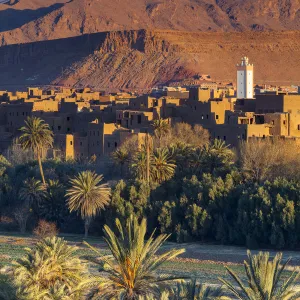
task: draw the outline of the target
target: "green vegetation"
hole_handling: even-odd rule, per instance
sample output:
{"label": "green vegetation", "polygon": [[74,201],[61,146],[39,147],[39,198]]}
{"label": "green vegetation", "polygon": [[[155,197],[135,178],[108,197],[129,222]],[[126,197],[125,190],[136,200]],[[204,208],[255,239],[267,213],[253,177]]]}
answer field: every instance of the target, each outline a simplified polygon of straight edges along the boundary
{"label": "green vegetation", "polygon": [[107,184],[99,184],[103,179],[102,175],[98,176],[95,172],[87,171],[82,171],[79,175],[72,179],[70,181],[71,188],[68,189],[66,196],[68,197],[67,201],[70,212],[74,211],[78,212],[85,223],[85,237],[89,236],[88,235],[88,231],[92,218],[96,216],[98,212],[102,209],[109,203],[110,197],[110,189]]}
{"label": "green vegetation", "polygon": [[[43,160],[43,151],[52,145],[53,140],[51,131],[41,120],[29,117],[20,140],[23,148],[34,152],[37,161],[29,159],[21,163],[14,147],[10,161],[0,155],[0,231],[13,231],[19,229],[23,236],[16,245],[0,243],[0,266],[9,268],[5,276],[0,278],[1,294],[3,299],[170,299],[235,299],[259,299],[263,300],[296,299],[298,295],[294,287],[298,278],[298,272],[292,273],[281,265],[281,256],[277,255],[272,262],[268,253],[255,255],[248,254],[249,262],[245,262],[245,274],[239,265],[227,269],[232,281],[224,276],[225,270],[222,266],[174,259],[184,251],[164,244],[167,239],[179,243],[199,241],[208,241],[221,244],[246,245],[249,249],[264,246],[282,249],[300,247],[300,179],[299,150],[297,145],[284,141],[253,141],[242,145],[237,149],[232,149],[221,140],[209,140],[208,132],[200,126],[177,124],[171,128],[165,120],[160,120],[153,124],[154,135],[146,134],[144,143],[128,140],[106,159],[119,167],[118,177],[114,177],[112,170],[99,165],[94,157],[87,162],[54,160]],[[58,233],[82,234],[83,224],[86,238],[89,231],[102,236],[103,227],[106,246],[102,241],[95,247],[92,239],[87,241],[94,246],[75,248],[62,239],[52,236]],[[41,240],[28,243],[25,234],[32,230]],[[69,243],[82,242],[76,235],[69,239]],[[23,246],[30,246],[24,256]],[[96,272],[96,265],[100,266],[100,273]],[[104,183],[104,174],[109,183]],[[92,257],[95,250],[98,257]],[[221,287],[221,280],[227,288]]]}
{"label": "green vegetation", "polygon": [[50,129],[49,125],[45,123],[42,119],[34,117],[28,117],[25,122],[25,126],[20,129],[22,133],[20,140],[23,149],[28,150],[32,150],[35,154],[39,163],[40,173],[44,186],[46,183],[44,173],[41,160],[42,160],[43,151],[44,151],[48,148],[52,147],[53,143],[53,133]]}

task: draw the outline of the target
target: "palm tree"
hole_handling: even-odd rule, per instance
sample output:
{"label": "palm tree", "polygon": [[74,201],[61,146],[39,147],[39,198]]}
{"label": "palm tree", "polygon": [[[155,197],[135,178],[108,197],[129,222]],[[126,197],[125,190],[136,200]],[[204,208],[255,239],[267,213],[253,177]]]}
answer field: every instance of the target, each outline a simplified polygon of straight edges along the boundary
{"label": "palm tree", "polygon": [[70,180],[71,188],[67,190],[66,196],[68,197],[67,201],[70,212],[77,211],[85,223],[85,237],[87,237],[89,228],[92,218],[98,214],[100,210],[104,209],[110,200],[110,189],[107,184],[100,184],[103,180],[103,175],[98,175],[94,172],[90,171],[84,171],[79,173],[76,177]]}
{"label": "palm tree", "polygon": [[64,185],[60,184],[58,180],[49,180],[47,186],[46,194],[41,203],[40,210],[43,217],[50,221],[54,222],[59,226],[65,212],[66,212],[65,205],[65,194]]}
{"label": "palm tree", "polygon": [[177,300],[227,300],[231,299],[223,295],[224,291],[222,287],[215,288],[205,285],[197,285],[197,281],[194,279],[195,280],[187,281],[182,281],[178,283],[176,289],[173,289],[173,293],[174,295],[172,299]]}
{"label": "palm tree", "polygon": [[[138,151],[135,156],[132,164],[131,167],[132,168],[135,175],[138,179],[145,181],[147,181],[147,165],[148,161],[147,157],[147,153],[144,148],[143,146],[143,148]],[[152,153],[150,153],[149,158],[150,178],[151,176],[151,166],[153,157]]]}
{"label": "palm tree", "polygon": [[30,178],[26,180],[25,180],[23,184],[23,186],[20,190],[19,195],[20,199],[24,201],[24,207],[28,207],[28,208],[32,206],[34,211],[38,216],[39,214],[39,210],[41,202],[46,196],[46,191],[45,187],[41,181],[34,178]]}
{"label": "palm tree", "polygon": [[[152,295],[157,299],[160,293],[159,288],[163,287],[165,283],[176,278],[167,276],[162,277],[158,277],[155,272],[163,263],[172,259],[185,252],[185,249],[174,249],[158,255],[157,252],[163,243],[168,239],[169,235],[163,234],[154,239],[154,231],[146,242],[145,238],[147,226],[146,218],[139,223],[138,218],[131,216],[127,221],[124,228],[117,218],[116,223],[117,233],[115,233],[106,224],[104,227],[105,240],[111,252],[112,256],[102,256],[96,259],[90,258],[92,261],[96,261],[101,266],[101,270],[106,274],[101,282],[90,292],[90,299],[118,299],[131,300]],[[101,255],[97,249],[90,246],[97,254]]]}
{"label": "palm tree", "polygon": [[115,163],[116,164],[120,166],[121,172],[120,171],[121,178],[123,175],[123,169],[125,164],[129,161],[130,157],[130,156],[127,150],[122,148],[118,148],[115,152],[112,153],[112,157]]}
{"label": "palm tree", "polygon": [[215,139],[212,144],[204,146],[204,155],[203,160],[204,166],[206,166],[208,172],[213,173],[214,170],[218,168],[229,167],[233,164],[234,155],[233,151],[229,148],[231,146],[226,144],[223,140]]}
{"label": "palm tree", "polygon": [[[252,255],[250,251],[247,252],[249,262],[244,261],[244,266],[246,273],[248,286],[246,286],[242,281],[230,268],[226,267],[229,274],[234,281],[235,285],[228,281],[223,279],[220,279],[226,286],[238,299],[257,300],[286,300],[299,299],[300,295],[300,292],[295,290],[295,282],[299,277],[300,273],[295,271],[286,279],[281,278],[285,269],[290,260],[288,260],[282,265],[282,253],[278,253],[273,260],[270,260],[270,256],[268,252],[260,252],[256,255]],[[239,288],[235,288],[236,284]]]}
{"label": "palm tree", "polygon": [[64,290],[65,294],[73,294],[77,296],[73,299],[79,299],[83,292],[84,283],[87,283],[87,267],[76,255],[77,248],[73,246],[68,246],[66,242],[60,238],[54,237],[52,238],[47,238],[37,243],[33,249],[26,249],[26,254],[21,258],[14,262],[13,266],[13,270],[14,281],[16,285],[20,290],[20,294],[23,295],[28,293],[31,295],[29,299],[49,299],[48,295],[52,293],[54,287],[60,287]]}
{"label": "palm tree", "polygon": [[153,125],[155,137],[158,138],[158,147],[161,147],[161,141],[162,137],[170,132],[170,126],[167,121],[161,118],[158,119],[153,121]]}
{"label": "palm tree", "polygon": [[25,126],[20,129],[23,133],[20,138],[20,142],[23,149],[27,150],[31,150],[36,154],[39,165],[40,172],[42,179],[44,185],[46,185],[42,164],[42,151],[47,148],[52,147],[53,143],[53,133],[50,129],[49,125],[45,123],[42,119],[35,117],[28,117],[25,122]]}
{"label": "palm tree", "polygon": [[168,149],[166,148],[159,148],[154,151],[153,155],[153,159],[151,165],[153,171],[152,172],[152,179],[157,182],[160,183],[169,179],[174,175],[176,166],[173,159],[172,158],[172,154],[170,154]]}

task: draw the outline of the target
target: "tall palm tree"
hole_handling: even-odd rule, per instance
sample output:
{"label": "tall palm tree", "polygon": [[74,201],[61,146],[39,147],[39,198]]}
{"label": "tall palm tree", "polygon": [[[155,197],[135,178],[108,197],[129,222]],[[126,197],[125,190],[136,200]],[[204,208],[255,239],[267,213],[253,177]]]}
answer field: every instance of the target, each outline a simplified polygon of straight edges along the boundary
{"label": "tall palm tree", "polygon": [[219,287],[215,288],[210,286],[199,284],[201,285],[197,285],[197,281],[194,279],[195,280],[187,281],[182,281],[176,285],[178,286],[174,290],[173,288],[173,293],[174,295],[172,299],[177,300],[228,300],[231,299],[225,296],[224,295],[224,291],[222,287]]}
{"label": "tall palm tree", "polygon": [[34,211],[38,216],[39,214],[39,210],[41,202],[46,196],[46,191],[45,187],[41,181],[34,178],[30,178],[26,180],[25,180],[23,184],[23,186],[20,190],[19,195],[20,199],[24,201],[24,207],[32,207]]}
{"label": "tall palm tree", "polygon": [[106,184],[100,184],[103,180],[103,175],[98,175],[94,172],[90,171],[84,171],[79,173],[76,177],[70,180],[71,188],[67,190],[67,201],[70,212],[77,211],[85,223],[85,237],[87,237],[90,224],[93,218],[98,214],[100,210],[104,209],[110,200],[110,187]]}
{"label": "tall palm tree", "polygon": [[17,287],[19,287],[21,296],[28,293],[31,295],[29,299],[33,299],[37,300],[42,299],[49,299],[48,295],[52,293],[54,287],[60,287],[64,290],[65,294],[73,294],[78,297],[74,299],[79,299],[83,293],[83,287],[87,277],[87,267],[76,255],[77,248],[73,246],[68,246],[66,242],[60,238],[54,237],[52,238],[47,238],[37,243],[33,249],[26,249],[26,254],[21,258],[14,262],[13,266],[13,270],[14,281]]}
{"label": "tall palm tree", "polygon": [[172,155],[169,151],[168,148],[158,148],[154,151],[153,155],[153,159],[151,165],[153,171],[152,172],[152,179],[157,182],[160,183],[169,179],[174,175],[176,166],[172,157]]}
{"label": "tall palm tree", "polygon": [[153,121],[154,134],[157,139],[158,139],[158,147],[161,147],[161,141],[162,137],[170,132],[170,126],[167,121],[161,118],[158,119]]}
{"label": "tall palm tree", "polygon": [[123,169],[125,164],[129,161],[130,157],[130,156],[127,150],[122,148],[120,148],[115,151],[115,152],[112,153],[112,157],[115,163],[116,164],[120,166],[121,174],[121,178],[123,175]]}
{"label": "tall palm tree", "polygon": [[[250,251],[247,252],[249,262],[244,261],[244,266],[247,278],[247,286],[242,281],[230,268],[226,267],[227,271],[233,280],[234,284],[224,279],[220,279],[226,286],[238,299],[244,300],[291,300],[300,298],[300,292],[295,290],[295,282],[299,277],[300,273],[294,271],[287,279],[283,279],[283,273],[290,260],[288,260],[282,265],[282,254],[278,253],[273,260],[270,260],[270,256],[268,252],[260,252],[256,255],[252,255]],[[235,285],[239,286],[237,289]]]}
{"label": "tall palm tree", "polygon": [[[156,270],[165,262],[172,259],[186,251],[183,249],[177,249],[170,250],[162,254],[156,254],[163,243],[168,239],[169,235],[163,234],[154,239],[154,231],[146,242],[145,238],[147,226],[146,218],[139,222],[137,217],[131,216],[127,221],[123,228],[118,218],[116,222],[117,233],[113,232],[107,225],[104,228],[105,240],[111,252],[112,256],[102,256],[97,259],[90,259],[99,263],[102,270],[106,275],[100,283],[90,292],[90,299],[118,299],[131,300],[138,299],[147,295],[154,295],[155,299],[160,295],[159,288],[167,282],[176,278],[167,276],[161,277],[156,276]],[[98,250],[90,246],[96,253],[101,255]]]}
{"label": "tall palm tree", "polygon": [[30,150],[34,151],[38,161],[40,172],[42,179],[44,185],[46,185],[42,164],[42,150],[52,147],[53,143],[53,133],[50,129],[49,125],[45,123],[42,119],[35,117],[28,117],[25,122],[25,126],[19,130],[23,133],[19,140],[21,144],[23,149]]}

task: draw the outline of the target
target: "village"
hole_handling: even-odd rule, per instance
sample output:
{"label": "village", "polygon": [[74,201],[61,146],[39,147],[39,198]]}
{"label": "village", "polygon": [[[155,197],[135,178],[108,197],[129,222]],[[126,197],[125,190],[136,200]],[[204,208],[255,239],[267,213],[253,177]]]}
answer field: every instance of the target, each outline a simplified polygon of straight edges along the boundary
{"label": "village", "polygon": [[68,159],[89,159],[93,156],[100,159],[111,153],[126,140],[135,136],[142,144],[147,133],[153,133],[153,120],[164,119],[171,125],[182,122],[193,125],[197,124],[208,130],[212,139],[219,139],[234,147],[238,146],[241,141],[278,137],[298,141],[300,137],[300,96],[297,88],[288,88],[265,86],[253,86],[253,73],[254,66],[250,64],[248,58],[244,57],[237,67],[237,83],[236,87],[231,84],[221,85],[206,79],[185,87],[171,87],[154,88],[151,93],[140,95],[133,93],[124,92],[109,94],[102,92],[95,92],[88,88],[79,89],[71,88],[50,89],[44,90],[40,88],[28,88],[26,92],[18,92],[0,91],[0,151],[4,152],[20,134],[19,130],[29,116],[36,116],[48,123],[54,134],[54,148],[49,150],[47,156]]}

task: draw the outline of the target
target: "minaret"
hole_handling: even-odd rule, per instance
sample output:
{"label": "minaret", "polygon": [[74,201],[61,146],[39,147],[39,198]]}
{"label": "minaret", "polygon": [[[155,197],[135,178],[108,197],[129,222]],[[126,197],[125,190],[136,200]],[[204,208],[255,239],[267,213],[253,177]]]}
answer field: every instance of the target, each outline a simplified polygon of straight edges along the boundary
{"label": "minaret", "polygon": [[254,68],[253,64],[249,64],[249,61],[248,57],[243,57],[240,64],[237,65],[237,98],[240,99],[253,99],[254,95],[253,94],[253,72]]}

